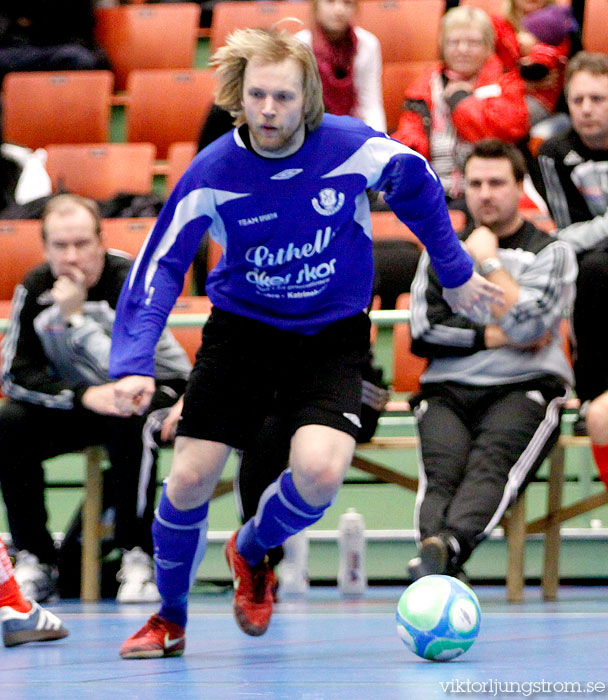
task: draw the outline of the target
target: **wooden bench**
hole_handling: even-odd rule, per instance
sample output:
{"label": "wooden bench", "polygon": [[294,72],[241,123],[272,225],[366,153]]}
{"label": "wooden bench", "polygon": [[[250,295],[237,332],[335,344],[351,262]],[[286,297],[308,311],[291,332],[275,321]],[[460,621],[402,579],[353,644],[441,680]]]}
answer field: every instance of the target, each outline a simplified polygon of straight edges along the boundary
{"label": "wooden bench", "polygon": [[[568,447],[589,447],[589,438],[562,435],[549,458],[549,473],[547,479],[547,506],[545,516],[526,522],[525,491],[505,515],[501,523],[507,539],[508,559],[506,577],[507,599],[513,602],[521,601],[523,596],[525,544],[527,535],[543,534],[545,539],[542,579],[543,596],[547,600],[555,599],[559,585],[560,525],[570,519],[608,504],[608,491],[592,495],[567,506],[562,506],[563,488],[565,478],[564,465],[565,452]],[[101,511],[103,448],[91,447],[86,450],[86,474],[84,488],[82,565],[81,574],[81,594],[84,601],[97,601],[100,595],[101,551],[100,523]],[[418,438],[414,436],[374,437],[369,443],[358,445],[352,466],[381,481],[397,485],[415,493],[418,485],[417,480],[376,462],[364,454],[372,450],[410,450],[418,448]],[[405,322],[394,325],[394,378],[396,391],[415,391],[417,380],[424,367],[423,361],[409,353],[409,325]],[[218,497],[232,490],[232,481],[219,483],[213,497]],[[181,309],[183,321],[188,322],[189,307]],[[397,308],[407,308],[407,300],[401,299]]]}
{"label": "wooden bench", "polygon": [[[563,497],[565,449],[572,446],[590,447],[590,438],[561,435],[549,458],[549,471],[547,479],[547,503],[545,516],[526,522],[526,494],[525,490],[505,514],[501,522],[507,541],[507,565],[506,580],[507,598],[511,603],[523,600],[525,545],[527,535],[544,534],[544,552],[541,582],[543,597],[547,600],[555,600],[559,583],[559,562],[561,538],[560,529],[561,523],[608,503],[608,491],[579,500],[570,506],[562,506]],[[397,485],[415,493],[418,487],[418,480],[378,463],[364,454],[372,450],[418,450],[418,440],[417,436],[398,436],[394,437],[375,437],[368,443],[358,445],[353,461],[353,466],[381,481]],[[420,388],[419,379],[426,366],[426,361],[412,354],[410,350],[411,340],[409,324],[398,322],[393,327],[393,388],[398,393],[412,393]],[[409,309],[409,294],[403,294],[397,299],[396,310]]]}
{"label": "wooden bench", "polygon": [[[102,447],[95,446],[85,449],[86,461],[86,472],[84,484],[84,497],[82,515],[81,600],[88,602],[95,602],[100,599],[101,587],[101,542],[102,536],[101,527],[103,482],[102,471],[106,453]],[[233,483],[229,479],[219,482],[212,497],[213,500],[233,490]]]}
{"label": "wooden bench", "polygon": [[[501,521],[507,541],[507,566],[506,579],[507,599],[511,602],[519,602],[523,599],[525,547],[526,537],[533,534],[544,534],[544,552],[541,584],[544,600],[556,599],[559,582],[559,564],[561,537],[560,532],[561,523],[608,503],[608,491],[584,498],[568,506],[562,506],[564,479],[565,449],[570,446],[589,447],[589,438],[561,435],[549,458],[549,470],[547,480],[547,499],[546,514],[529,522],[526,521],[526,494],[525,490],[507,512]],[[370,442],[358,445],[353,461],[353,466],[383,482],[397,485],[415,493],[418,487],[418,480],[376,462],[364,455],[371,450],[418,450],[418,438],[414,436],[398,437],[374,437]]]}

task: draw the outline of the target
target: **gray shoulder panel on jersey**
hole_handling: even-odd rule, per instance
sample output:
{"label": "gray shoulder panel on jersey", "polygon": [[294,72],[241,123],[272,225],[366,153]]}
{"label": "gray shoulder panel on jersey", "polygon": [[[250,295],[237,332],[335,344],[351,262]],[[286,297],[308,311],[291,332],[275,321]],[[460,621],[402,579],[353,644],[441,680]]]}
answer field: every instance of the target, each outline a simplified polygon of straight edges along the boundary
{"label": "gray shoulder panel on jersey", "polygon": [[367,188],[377,183],[384,169],[392,157],[399,154],[412,155],[425,160],[423,156],[402,144],[386,136],[372,136],[363,143],[356,151],[337,167],[322,176],[327,178],[347,174],[360,174],[366,178]]}
{"label": "gray shoulder panel on jersey", "polygon": [[[173,246],[180,232],[187,224],[195,219],[206,215],[217,225],[216,207],[230,200],[250,196],[250,193],[238,193],[208,188],[200,188],[191,191],[180,200],[175,208],[173,217],[166,229],[153,254],[146,270],[145,279],[145,290],[149,289],[158,267],[158,262]],[[132,287],[145,248],[141,249],[133,266],[129,279],[129,287]],[[214,238],[222,245],[221,234],[221,228],[214,226]]]}

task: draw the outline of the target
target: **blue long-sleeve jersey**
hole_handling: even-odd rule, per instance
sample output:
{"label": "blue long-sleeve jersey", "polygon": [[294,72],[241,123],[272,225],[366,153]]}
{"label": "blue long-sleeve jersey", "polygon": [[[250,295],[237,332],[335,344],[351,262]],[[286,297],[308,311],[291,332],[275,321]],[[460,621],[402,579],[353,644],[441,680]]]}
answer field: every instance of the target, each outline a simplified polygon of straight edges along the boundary
{"label": "blue long-sleeve jersey", "polygon": [[207,147],[196,157],[168,199],[135,262],[121,294],[114,326],[110,371],[112,378],[133,374],[153,376],[154,347],[183,284],[183,278],[207,229],[224,252],[216,268],[208,276],[206,291],[215,307],[291,331],[312,335],[333,322],[362,311],[370,302],[373,277],[371,226],[366,188],[385,192],[385,199],[399,218],[409,226],[427,248],[444,287],[461,286],[472,275],[473,261],[462,249],[450,223],[443,191],[436,175],[422,156],[353,118],[325,115],[320,128],[308,134],[299,151],[282,159],[262,158],[247,148],[236,128]]}

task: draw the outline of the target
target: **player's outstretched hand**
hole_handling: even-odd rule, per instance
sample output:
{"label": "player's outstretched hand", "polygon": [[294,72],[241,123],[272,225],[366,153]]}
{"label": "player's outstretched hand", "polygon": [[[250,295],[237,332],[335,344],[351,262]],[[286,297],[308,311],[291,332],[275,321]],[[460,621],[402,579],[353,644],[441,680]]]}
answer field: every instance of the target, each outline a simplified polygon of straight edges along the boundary
{"label": "player's outstretched hand", "polygon": [[503,305],[504,301],[504,292],[501,287],[489,281],[476,272],[473,272],[471,278],[461,286],[449,289],[444,289],[443,295],[450,306],[455,313],[473,313],[478,310],[483,310],[492,304]]}
{"label": "player's outstretched hand", "polygon": [[142,415],[148,408],[155,391],[155,382],[152,377],[139,375],[131,375],[122,378],[115,383],[114,388],[114,401],[120,415],[125,416],[130,416],[135,414]]}

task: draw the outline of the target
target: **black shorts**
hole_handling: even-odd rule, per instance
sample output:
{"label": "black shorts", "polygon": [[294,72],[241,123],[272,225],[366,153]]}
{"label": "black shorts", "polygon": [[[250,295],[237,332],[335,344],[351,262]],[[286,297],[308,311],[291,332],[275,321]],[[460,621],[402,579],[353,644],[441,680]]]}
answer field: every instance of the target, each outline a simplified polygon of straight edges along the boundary
{"label": "black shorts", "polygon": [[329,426],[356,437],[359,427],[361,397],[362,367],[368,361],[370,322],[365,312],[336,322],[314,335],[308,336],[279,329],[261,322],[214,308],[203,332],[203,344],[198,353],[185,395],[182,415],[177,434],[226,444],[238,449],[247,449],[269,413],[277,410],[286,417],[292,434],[301,426],[312,424]]}

